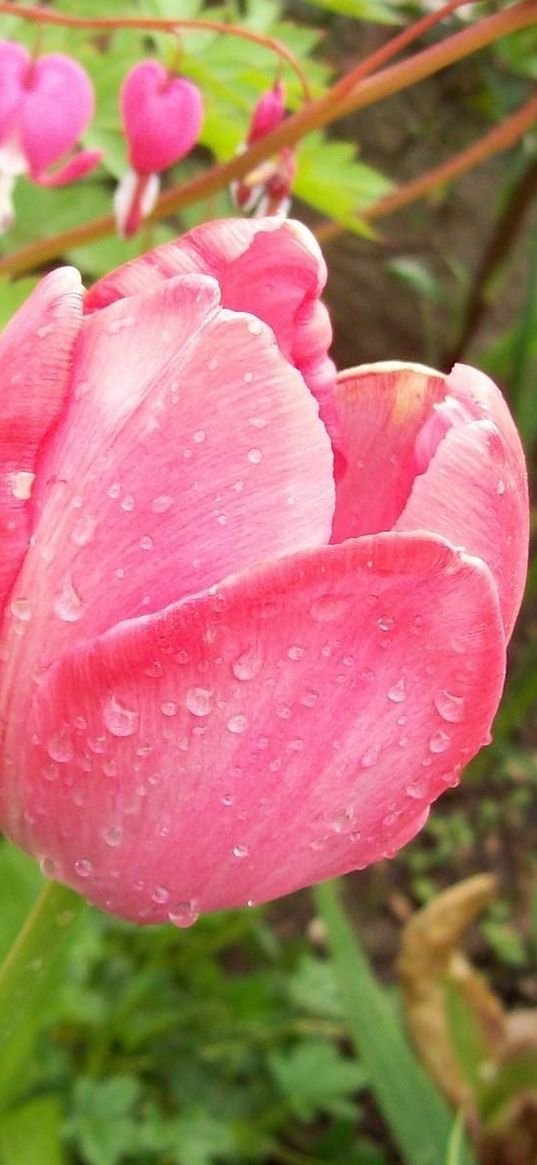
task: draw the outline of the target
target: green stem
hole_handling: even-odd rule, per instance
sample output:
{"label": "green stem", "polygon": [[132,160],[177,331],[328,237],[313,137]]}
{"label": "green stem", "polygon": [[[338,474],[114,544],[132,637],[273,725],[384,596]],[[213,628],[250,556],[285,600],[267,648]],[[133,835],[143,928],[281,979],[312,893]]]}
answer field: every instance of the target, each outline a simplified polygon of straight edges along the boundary
{"label": "green stem", "polygon": [[14,944],[0,967],[0,1048],[4,1048],[18,1026],[24,1022],[30,1010],[37,1002],[48,981],[49,975],[72,934],[75,922],[85,907],[85,901],[71,890],[55,882],[47,882],[41,891],[28,916]]}

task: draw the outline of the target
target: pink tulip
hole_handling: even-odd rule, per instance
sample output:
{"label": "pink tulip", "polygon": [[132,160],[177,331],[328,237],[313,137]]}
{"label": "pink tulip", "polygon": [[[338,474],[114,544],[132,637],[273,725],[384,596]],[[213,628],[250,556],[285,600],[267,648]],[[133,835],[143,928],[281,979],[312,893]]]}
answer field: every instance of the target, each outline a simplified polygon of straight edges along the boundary
{"label": "pink tulip", "polygon": [[[483,374],[460,365],[448,377],[421,366],[385,364],[347,371],[336,382],[326,353],[331,331],[318,297],[326,272],[314,238],[299,224],[268,219],[211,223],[122,267],[83,296],[77,273],[70,268],[48,274],[7,328],[2,341],[1,491],[1,773],[0,820],[9,837],[40,860],[44,873],[67,883],[104,909],[137,922],[190,924],[199,912],[263,901],[393,854],[422,827],[430,805],[488,739],[504,681],[506,645],[521,598],[527,554],[528,506],[523,450],[499,390]],[[332,445],[322,415],[330,420],[339,468],[334,478]]]}
{"label": "pink tulip", "polygon": [[94,101],[92,84],[86,72],[75,60],[61,53],[53,53],[32,60],[26,49],[16,42],[0,41],[0,231],[8,228],[13,222],[12,191],[16,177],[23,173],[40,185],[59,186],[78,179],[94,168],[101,159],[101,152],[94,149],[79,152],[51,174],[48,168],[73,148],[93,117]]}
{"label": "pink tulip", "polygon": [[155,206],[159,190],[159,174],[178,162],[192,150],[198,140],[203,118],[203,101],[198,87],[187,79],[168,72],[161,63],[155,60],[144,60],[133,67],[127,75],[122,87],[120,101],[122,119],[128,147],[130,168],[116,191],[115,205],[118,228],[123,235],[130,236],[136,232],[144,218]]}

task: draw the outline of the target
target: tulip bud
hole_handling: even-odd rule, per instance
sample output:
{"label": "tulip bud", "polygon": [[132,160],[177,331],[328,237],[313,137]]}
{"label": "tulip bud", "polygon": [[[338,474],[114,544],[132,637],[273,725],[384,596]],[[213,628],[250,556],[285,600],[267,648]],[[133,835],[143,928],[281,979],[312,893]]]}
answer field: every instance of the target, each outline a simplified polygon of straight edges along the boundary
{"label": "tulip bud", "polygon": [[80,151],[67,160],[60,169],[50,173],[47,168],[73,148],[91,120],[94,110],[94,95],[91,80],[79,63],[65,54],[55,53],[32,59],[25,48],[16,42],[0,41],[0,74],[2,81],[0,92],[0,233],[11,226],[14,218],[12,193],[17,175],[24,174],[39,185],[60,186],[82,177],[97,165],[103,155],[97,150]]}
{"label": "tulip bud", "polygon": [[191,151],[198,139],[203,118],[203,104],[200,92],[196,85],[187,79],[170,74],[159,61],[145,60],[134,66],[127,75],[122,86],[120,101],[121,115],[127,142],[131,170],[125,175],[116,192],[115,203],[116,217],[120,233],[127,236],[134,234],[145,216],[151,212],[157,200],[159,189],[159,174],[179,161]]}

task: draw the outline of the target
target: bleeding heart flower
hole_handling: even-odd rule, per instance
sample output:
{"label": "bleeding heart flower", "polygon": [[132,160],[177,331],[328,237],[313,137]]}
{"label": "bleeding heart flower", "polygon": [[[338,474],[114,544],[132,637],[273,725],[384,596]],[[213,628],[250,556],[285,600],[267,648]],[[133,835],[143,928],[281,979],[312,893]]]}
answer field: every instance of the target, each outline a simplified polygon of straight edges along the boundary
{"label": "bleeding heart flower", "polygon": [[[0,819],[8,836],[40,860],[45,873],[69,884],[106,910],[139,922],[191,923],[199,912],[265,900],[393,854],[423,826],[430,805],[487,740],[504,679],[506,645],[521,598],[527,553],[528,505],[523,455],[513,422],[498,389],[481,373],[461,366],[446,377],[425,367],[385,364],[347,371],[336,382],[326,352],[331,328],[318,298],[326,273],[316,242],[300,224],[269,220],[210,223],[118,270],[83,297],[76,271],[67,269],[48,274],[8,327],[2,341],[0,490],[2,630]],[[334,478],[333,443],[340,468]]]}
{"label": "bleeding heart flower", "polygon": [[127,237],[133,235],[156,204],[160,186],[159,174],[178,162],[190,152],[198,140],[203,118],[203,102],[199,89],[192,81],[169,72],[157,60],[143,60],[130,70],[123,83],[120,100],[122,120],[127,141],[131,168],[124,177],[116,190],[115,201],[116,219],[120,233]]}
{"label": "bleeding heart flower", "polygon": [[101,150],[87,150],[78,152],[59,169],[52,173],[47,169],[73,147],[90,122],[94,111],[93,87],[85,70],[74,60],[65,54],[55,53],[32,59],[26,49],[16,42],[0,41],[0,232],[9,228],[13,221],[12,191],[17,176],[24,174],[40,185],[60,186],[84,176],[98,164],[102,157]]}
{"label": "bleeding heart flower", "polygon": [[[231,183],[230,191],[234,205],[239,209],[256,217],[275,214],[284,216],[288,214],[291,203],[291,191],[297,168],[294,148],[284,147],[275,159],[263,162],[239,181]],[[239,154],[277,127],[283,119],[285,111],[285,87],[282,81],[278,80],[273,87],[262,95],[254,108],[246,140],[239,148]]]}

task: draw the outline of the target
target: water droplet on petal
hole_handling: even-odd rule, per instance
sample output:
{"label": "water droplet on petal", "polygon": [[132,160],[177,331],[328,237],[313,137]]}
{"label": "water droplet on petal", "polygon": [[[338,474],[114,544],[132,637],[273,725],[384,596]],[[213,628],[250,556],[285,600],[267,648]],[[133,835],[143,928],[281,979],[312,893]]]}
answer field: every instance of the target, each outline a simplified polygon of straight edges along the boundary
{"label": "water droplet on petal", "polygon": [[261,450],[257,448],[251,448],[247,454],[247,458],[250,463],[255,465],[260,464],[263,458],[263,454]]}
{"label": "water droplet on petal", "polygon": [[445,721],[455,723],[461,722],[464,717],[464,698],[456,695],[444,689],[438,692],[434,697],[434,704],[439,714]]}
{"label": "water droplet on petal", "polygon": [[413,799],[419,800],[427,796],[428,790],[427,782],[417,780],[408,784],[405,789],[407,796]]}
{"label": "water droplet on petal", "polygon": [[248,856],[249,851],[248,847],[244,845],[238,844],[233,847],[233,855],[235,858],[242,859]]}
{"label": "water droplet on petal", "polygon": [[112,694],[104,701],[102,714],[105,726],[112,735],[118,737],[127,737],[135,734],[137,730],[139,722],[139,715],[138,711],[129,707]]}
{"label": "water droplet on petal", "polygon": [[161,711],[164,716],[171,717],[175,716],[177,711],[177,704],[173,701],[166,701],[161,704]]}
{"label": "water droplet on petal", "polygon": [[502,480],[498,480],[496,487],[496,492],[499,496],[503,495],[506,491],[506,483]]}
{"label": "water droplet on petal", "polygon": [[93,864],[87,859],[80,859],[75,862],[75,870],[79,877],[86,878],[90,876],[93,872]]}
{"label": "water droplet on petal", "polygon": [[20,597],[12,600],[10,604],[10,611],[13,617],[21,622],[29,622],[32,617],[32,607],[30,602],[27,598]]}
{"label": "water droplet on petal", "polygon": [[302,659],[305,653],[305,649],[298,645],[293,645],[288,648],[287,654],[288,658],[294,661],[298,661]]}
{"label": "water droplet on petal", "polygon": [[56,595],[53,601],[53,609],[56,615],[65,622],[75,622],[80,619],[84,611],[84,605],[81,597],[76,589],[70,576],[67,575],[60,590]]}
{"label": "water droplet on petal", "polygon": [[259,673],[262,667],[262,656],[259,644],[255,644],[243,652],[232,663],[232,671],[236,678],[242,681],[247,681],[256,677]]}
{"label": "water droplet on petal", "polygon": [[121,509],[126,512],[132,512],[135,506],[135,499],[132,494],[128,494],[121,500],[120,505]]}
{"label": "water droplet on petal", "polygon": [[197,686],[188,689],[185,699],[185,705],[188,711],[193,715],[199,717],[204,717],[210,714],[213,704],[213,694],[212,690]]}
{"label": "water droplet on petal", "polygon": [[47,856],[41,858],[39,865],[41,872],[45,878],[53,879],[58,875],[58,866],[55,860]]}
{"label": "water droplet on petal", "polygon": [[445,732],[440,730],[432,736],[429,741],[429,751],[435,754],[444,752],[451,746],[451,737]]}
{"label": "water droplet on petal", "polygon": [[406,684],[405,679],[401,678],[388,692],[388,699],[395,703],[400,703],[405,701],[407,697]]}
{"label": "water droplet on petal", "polygon": [[194,443],[199,444],[203,443],[206,439],[206,435],[205,431],[200,429],[194,432],[192,439]]}
{"label": "water droplet on petal", "polygon": [[324,594],[314,599],[310,607],[309,612],[312,619],[316,622],[324,623],[342,618],[346,614],[350,600],[350,596],[341,596],[329,594]]}
{"label": "water droplet on petal", "polygon": [[73,755],[71,742],[67,732],[63,730],[52,735],[47,742],[47,752],[51,759],[60,763],[66,763],[71,760]]}
{"label": "water droplet on petal", "polygon": [[361,759],[361,766],[364,768],[368,768],[374,766],[378,761],[380,753],[380,749],[376,746],[372,746],[364,753]]}
{"label": "water droplet on petal", "polygon": [[74,525],[70,536],[72,542],[76,545],[81,547],[85,546],[91,542],[95,531],[96,523],[95,519],[89,515],[81,515]]}
{"label": "water droplet on petal", "polygon": [[167,495],[159,495],[152,500],[150,508],[155,513],[162,513],[166,512],[173,507],[175,501],[174,497]]}
{"label": "water droplet on petal", "polygon": [[247,718],[244,714],[234,714],[227,722],[227,729],[233,734],[242,734],[246,729],[248,723]]}
{"label": "water droplet on petal", "polygon": [[169,900],[170,896],[170,891],[166,887],[162,886],[157,886],[153,892],[151,896],[153,901],[157,904],[164,904]]}
{"label": "water droplet on petal", "polygon": [[117,847],[120,845],[123,835],[123,831],[121,827],[116,825],[103,829],[103,839],[107,845],[113,848]]}
{"label": "water droplet on petal", "polygon": [[199,917],[199,906],[196,900],[192,900],[179,903],[172,908],[168,913],[169,922],[178,927],[186,928],[195,924]]}
{"label": "water droplet on petal", "polygon": [[393,628],[395,621],[393,617],[388,616],[384,616],[379,618],[377,622],[378,627],[384,632],[388,632]]}
{"label": "water droplet on petal", "polygon": [[303,706],[309,707],[313,707],[317,702],[319,697],[319,693],[314,690],[309,690],[304,693],[300,701]]}

